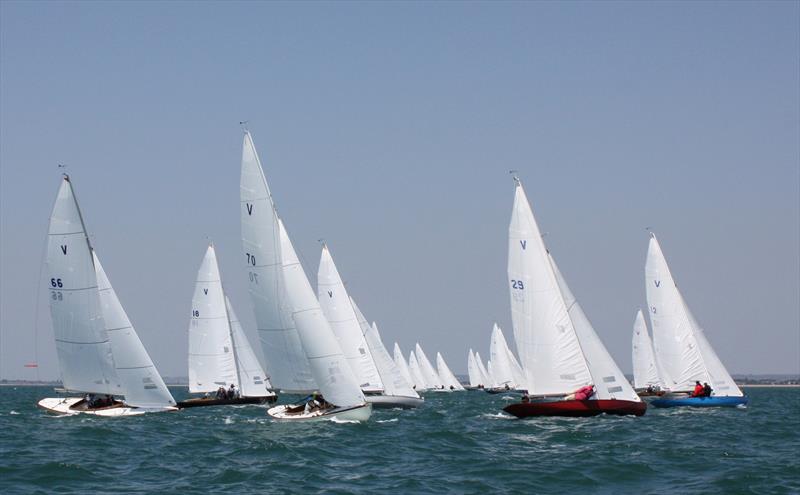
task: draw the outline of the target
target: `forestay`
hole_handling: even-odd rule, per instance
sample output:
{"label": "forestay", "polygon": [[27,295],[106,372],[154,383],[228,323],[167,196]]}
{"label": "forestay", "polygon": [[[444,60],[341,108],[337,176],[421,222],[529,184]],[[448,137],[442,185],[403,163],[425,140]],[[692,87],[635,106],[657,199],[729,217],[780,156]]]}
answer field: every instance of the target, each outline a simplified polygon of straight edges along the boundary
{"label": "forestay", "polygon": [[642,311],[638,309],[633,328],[632,351],[632,356],[634,383],[635,388],[640,389],[644,389],[651,386],[655,387],[666,388],[666,384],[662,381],[656,361],[652,342],[648,333],[646,323]]}
{"label": "forestay", "polygon": [[445,388],[460,391],[466,390],[464,388],[452,372],[447,365],[441,353],[437,352],[436,363],[437,361],[437,372]]}
{"label": "forestay", "polygon": [[117,375],[120,381],[126,404],[133,407],[154,409],[172,407],[176,405],[175,401],[153,363],[122,306],[94,250],[93,259],[95,266],[99,297],[102,309],[103,319],[111,346]]}
{"label": "forestay", "polygon": [[245,132],[243,146],[240,183],[242,242],[248,273],[249,291],[253,303],[260,339],[268,373],[273,386],[286,391],[312,391],[316,387],[286,300],[282,274],[278,217],[262,167],[250,134]]}
{"label": "forestay", "polygon": [[230,327],[220,275],[213,245],[209,245],[198,271],[192,302],[192,308],[189,329],[189,352],[188,357],[189,389],[191,393],[215,392],[219,387],[227,387],[232,383],[241,390],[237,372]]}
{"label": "forestay", "polygon": [[353,373],[323,312],[297,256],[283,223],[279,221],[279,227],[283,273],[287,297],[292,309],[292,315],[304,351],[310,365],[312,375],[325,399],[332,404],[341,407],[347,407],[365,404],[365,398]]}
{"label": "forestay", "polygon": [[515,196],[509,231],[509,254],[508,269],[510,296],[514,334],[521,363],[525,371],[527,384],[520,384],[533,395],[568,394],[592,381],[584,355],[549,261],[546,248],[526,195],[520,182],[516,180]]}
{"label": "forestay", "polygon": [[51,314],[58,358],[64,388],[70,391],[103,394],[123,394],[116,371],[112,349],[106,329],[99,298],[96,273],[89,241],[81,214],[69,177],[65,175],[61,183],[53,208],[49,223],[46,270]]}
{"label": "forestay", "polygon": [[350,298],[327,246],[323,245],[318,272],[317,293],[321,307],[331,327],[348,362],[356,377],[361,388],[366,392],[379,392],[383,390],[381,379],[365,340]]}
{"label": "forestay", "polygon": [[691,314],[676,285],[655,235],[651,233],[646,264],[646,290],[653,332],[654,349],[659,363],[666,374],[667,388],[673,391],[687,391],[692,389],[695,381],[708,382],[712,387],[714,396],[742,396],[743,394],[719,359],[706,338],[702,329]]}

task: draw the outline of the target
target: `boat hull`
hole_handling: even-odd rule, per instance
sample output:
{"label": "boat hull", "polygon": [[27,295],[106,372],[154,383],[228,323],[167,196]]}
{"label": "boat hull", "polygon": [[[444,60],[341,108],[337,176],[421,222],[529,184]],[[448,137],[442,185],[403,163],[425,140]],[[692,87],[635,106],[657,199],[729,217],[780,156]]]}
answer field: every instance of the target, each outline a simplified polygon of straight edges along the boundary
{"label": "boat hull", "polygon": [[524,392],[525,391],[516,389],[494,388],[487,388],[489,389],[484,389],[484,391],[490,394],[512,393],[513,394],[523,394]]}
{"label": "boat hull", "polygon": [[678,407],[734,407],[747,404],[749,399],[745,396],[739,397],[689,397],[677,398],[663,397],[649,402],[655,407],[663,408]]}
{"label": "boat hull", "polygon": [[217,406],[236,405],[259,404],[273,403],[277,401],[277,396],[273,395],[274,396],[260,397],[241,397],[233,399],[199,398],[195,398],[182,401],[177,404],[179,408],[183,409],[185,408],[202,407]]}
{"label": "boat hull", "polygon": [[85,402],[83,398],[77,397],[69,397],[65,398],[46,398],[39,401],[36,405],[50,414],[59,415],[73,415],[84,414],[105,417],[113,417],[136,416],[154,412],[163,412],[176,411],[177,407],[157,408],[142,408],[129,406],[123,403],[119,403],[111,406],[93,409],[82,407]]}
{"label": "boat hull", "polygon": [[336,419],[342,421],[367,421],[371,415],[373,405],[369,403],[366,403],[361,405],[344,408],[337,408],[323,411],[319,410],[308,413],[295,413],[289,412],[290,408],[299,407],[296,405],[281,405],[270,408],[267,412],[272,418],[281,421],[304,421],[308,422],[319,421],[327,421]]}
{"label": "boat hull", "polygon": [[372,404],[373,408],[379,409],[400,408],[407,409],[419,407],[424,404],[424,399],[420,397],[394,396],[382,395],[368,395],[365,397],[367,402]]}
{"label": "boat hull", "polygon": [[604,414],[619,415],[631,415],[640,416],[646,413],[647,403],[622,400],[558,400],[554,401],[534,401],[527,403],[516,403],[507,406],[502,410],[518,418],[543,416],[588,417]]}

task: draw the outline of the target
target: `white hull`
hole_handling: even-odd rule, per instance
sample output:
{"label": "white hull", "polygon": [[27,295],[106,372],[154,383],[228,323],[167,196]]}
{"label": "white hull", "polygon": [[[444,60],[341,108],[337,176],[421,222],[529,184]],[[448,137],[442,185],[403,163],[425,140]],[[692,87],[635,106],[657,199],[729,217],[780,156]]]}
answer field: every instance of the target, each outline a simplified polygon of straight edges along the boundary
{"label": "white hull", "polygon": [[284,421],[323,421],[337,419],[343,421],[366,421],[370,418],[372,410],[372,404],[369,403],[348,408],[339,408],[331,410],[317,410],[310,413],[291,413],[287,412],[287,408],[292,407],[298,407],[295,405],[282,405],[271,408],[266,412],[274,419]]}
{"label": "white hull", "polygon": [[146,413],[159,412],[177,411],[178,407],[158,408],[141,408],[128,406],[126,405],[84,410],[72,409],[72,407],[83,400],[81,397],[68,397],[66,398],[46,398],[39,401],[36,405],[51,414],[60,415],[72,415],[85,414],[106,417],[138,416]]}
{"label": "white hull", "polygon": [[403,408],[405,409],[418,407],[424,404],[424,399],[417,397],[383,395],[382,395],[366,395],[366,402],[373,404],[373,408]]}

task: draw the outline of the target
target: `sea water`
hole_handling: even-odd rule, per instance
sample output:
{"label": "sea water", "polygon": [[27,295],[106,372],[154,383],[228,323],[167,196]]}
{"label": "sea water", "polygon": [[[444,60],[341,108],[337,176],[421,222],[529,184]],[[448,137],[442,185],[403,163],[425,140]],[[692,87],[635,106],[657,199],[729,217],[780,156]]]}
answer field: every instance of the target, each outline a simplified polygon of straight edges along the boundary
{"label": "sea water", "polygon": [[[544,418],[517,420],[500,413],[503,406],[519,396],[473,392],[427,394],[424,406],[414,410],[376,410],[366,423],[280,423],[269,420],[264,406],[211,407],[125,418],[53,417],[36,408],[37,399],[55,394],[47,387],[1,387],[0,392],[0,493],[392,493],[681,493],[800,493],[800,389],[746,389],[751,402],[747,408],[667,409],[649,408],[644,417]],[[177,400],[186,397],[185,388],[171,388]]]}

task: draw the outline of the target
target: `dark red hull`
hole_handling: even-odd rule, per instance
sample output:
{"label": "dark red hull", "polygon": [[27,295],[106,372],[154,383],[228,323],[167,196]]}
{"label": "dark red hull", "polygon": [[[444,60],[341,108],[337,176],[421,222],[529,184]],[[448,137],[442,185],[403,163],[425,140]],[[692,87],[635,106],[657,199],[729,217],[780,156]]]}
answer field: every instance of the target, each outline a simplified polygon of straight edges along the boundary
{"label": "dark red hull", "polygon": [[504,411],[518,418],[542,416],[589,417],[601,414],[642,416],[648,407],[644,401],[638,402],[619,400],[568,400],[564,401],[533,401],[529,403],[517,403],[504,407]]}

